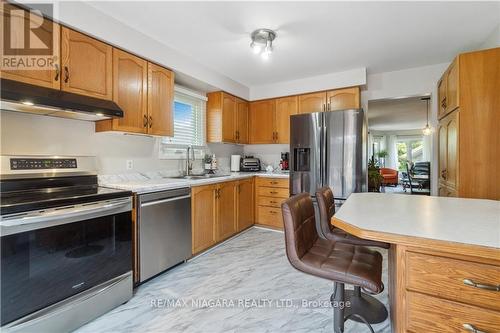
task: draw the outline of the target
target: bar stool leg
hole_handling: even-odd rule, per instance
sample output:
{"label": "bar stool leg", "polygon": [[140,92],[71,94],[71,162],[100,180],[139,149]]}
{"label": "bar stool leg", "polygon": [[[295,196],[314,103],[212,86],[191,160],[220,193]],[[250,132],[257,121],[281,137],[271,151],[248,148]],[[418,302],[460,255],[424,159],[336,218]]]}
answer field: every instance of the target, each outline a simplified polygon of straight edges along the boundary
{"label": "bar stool leg", "polygon": [[380,323],[387,319],[388,315],[388,312],[384,304],[374,297],[365,293],[361,293],[361,288],[355,285],[354,290],[346,290],[345,295],[345,302],[349,301],[352,305],[348,308],[346,308],[345,315],[346,317],[352,314],[357,314],[364,318],[363,320],[356,316],[349,317],[350,319],[358,322],[367,322],[371,324]]}
{"label": "bar stool leg", "polygon": [[333,308],[334,329],[334,333],[344,333],[344,306],[339,306],[344,300],[344,284],[336,282],[334,284],[334,292],[331,296],[330,300]]}

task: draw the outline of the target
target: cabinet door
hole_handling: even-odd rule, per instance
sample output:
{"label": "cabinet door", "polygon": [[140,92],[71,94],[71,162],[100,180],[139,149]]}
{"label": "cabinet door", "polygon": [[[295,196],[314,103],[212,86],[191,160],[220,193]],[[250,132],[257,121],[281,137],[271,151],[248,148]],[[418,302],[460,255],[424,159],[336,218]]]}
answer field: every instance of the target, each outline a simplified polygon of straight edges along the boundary
{"label": "cabinet door", "polygon": [[440,183],[446,183],[446,179],[447,147],[447,128],[445,120],[441,120],[439,124],[438,131],[438,138],[439,142],[438,149],[438,160],[439,164],[438,169],[439,174],[438,175]]}
{"label": "cabinet door", "polygon": [[62,26],[62,41],[61,56],[62,74],[61,88],[66,91],[98,98],[112,100],[112,46]]}
{"label": "cabinet door", "polygon": [[352,87],[350,88],[340,89],[329,91],[327,93],[327,111],[332,111],[348,109],[356,109],[360,108],[360,92],[359,87]]}
{"label": "cabinet door", "polygon": [[446,80],[446,112],[450,112],[454,110],[459,106],[458,101],[459,101],[458,96],[458,79],[459,81],[458,73],[459,69],[457,61],[458,56],[452,63],[448,69]]}
{"label": "cabinet door", "polygon": [[248,102],[237,98],[237,115],[236,138],[238,143],[244,144],[248,144],[248,122],[249,104]]}
{"label": "cabinet door", "polygon": [[447,73],[444,73],[442,77],[438,83],[438,118],[440,119],[445,116],[446,112],[446,77]]}
{"label": "cabinet door", "polygon": [[275,133],[275,126],[274,122],[275,116],[275,100],[266,100],[262,101],[250,102],[250,143],[257,144],[274,143]]}
{"label": "cabinet door", "polygon": [[241,231],[249,227],[254,224],[254,181],[253,178],[238,181],[238,189],[237,197],[238,207],[237,230]]}
{"label": "cabinet door", "polygon": [[125,52],[118,49],[113,49],[113,100],[124,110],[124,118],[113,119],[112,129],[126,132],[147,133],[148,120],[147,116],[147,91],[148,65],[147,61]]}
{"label": "cabinet door", "polygon": [[174,73],[164,68],[148,62],[148,100],[147,104],[148,122],[148,133],[153,135],[166,136],[173,136],[174,134],[173,112],[174,80]]}
{"label": "cabinet door", "polygon": [[236,195],[238,181],[233,182],[226,182],[218,185],[218,190],[217,203],[218,207],[217,214],[216,241],[220,241],[229,237],[235,234],[237,229],[236,212],[237,214]]}
{"label": "cabinet door", "polygon": [[304,94],[298,96],[298,111],[300,114],[307,113],[320,112],[325,111],[326,105],[326,92],[315,92],[317,93]]}
{"label": "cabinet door", "polygon": [[192,187],[191,200],[192,232],[192,253],[195,254],[204,250],[215,244],[216,212],[216,195],[217,185],[207,185],[205,186]]}
{"label": "cabinet door", "polygon": [[275,137],[277,143],[286,144],[290,143],[290,116],[298,113],[298,97],[296,96],[281,98],[276,99],[276,109],[275,113],[276,123],[276,132]]}
{"label": "cabinet door", "polygon": [[458,111],[449,114],[446,118],[447,134],[446,175],[446,182],[448,186],[452,189],[456,189],[458,181]]}
{"label": "cabinet door", "polygon": [[[2,3],[0,9],[2,13],[3,23],[2,27],[6,26],[10,26],[10,46],[24,45],[25,40],[24,35],[25,31],[25,27],[34,26],[40,26],[37,30],[38,37],[42,43],[52,40],[52,53],[54,61],[52,69],[42,70],[1,70],[1,77],[7,79],[18,81],[30,84],[49,88],[60,89],[60,25],[51,21],[32,14],[26,11],[6,3]],[[22,49],[13,49],[13,56],[19,56]],[[2,42],[7,43],[6,38]],[[6,60],[9,55],[6,54]]]}
{"label": "cabinet door", "polygon": [[229,142],[233,143],[236,142],[236,102],[235,97],[227,94],[223,93],[222,100],[222,142]]}

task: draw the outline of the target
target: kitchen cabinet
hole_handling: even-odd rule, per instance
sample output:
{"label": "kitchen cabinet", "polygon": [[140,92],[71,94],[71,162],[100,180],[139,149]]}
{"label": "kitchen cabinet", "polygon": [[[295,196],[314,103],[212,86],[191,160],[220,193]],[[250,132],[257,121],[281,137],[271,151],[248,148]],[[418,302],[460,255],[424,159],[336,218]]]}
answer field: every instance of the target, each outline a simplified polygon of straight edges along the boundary
{"label": "kitchen cabinet", "polygon": [[281,229],[283,228],[283,221],[281,209],[281,205],[289,196],[289,180],[281,178],[264,178],[256,177],[256,196],[257,200],[256,209],[256,223],[259,224],[276,228]]}
{"label": "kitchen cabinet", "polygon": [[233,96],[224,92],[219,91],[207,94],[208,99],[207,106],[207,142],[214,143],[248,143],[248,102]]}
{"label": "kitchen cabinet", "polygon": [[290,141],[290,116],[298,113],[298,96],[292,96],[288,97],[280,98],[276,99],[275,114],[275,142],[282,144],[288,144]]}
{"label": "kitchen cabinet", "polygon": [[238,207],[237,218],[237,231],[239,232],[246,229],[254,224],[254,177],[248,179],[238,180],[237,191],[237,203]]}
{"label": "kitchen cabinet", "polygon": [[[500,171],[500,165],[497,160],[500,155],[500,146],[494,142],[500,142],[500,114],[498,110],[498,91],[500,91],[500,65],[500,48],[494,48],[480,51],[465,53],[458,55],[443,75],[438,86],[438,100],[445,100],[444,107],[440,106],[441,115],[438,128],[439,152],[438,162],[440,195],[487,199],[500,200],[500,185],[498,178]],[[441,96],[445,90],[445,97]]]}
{"label": "kitchen cabinet", "polygon": [[198,186],[192,187],[191,194],[191,205],[192,227],[192,251],[194,255],[210,247],[216,243],[216,236],[217,202],[216,200],[218,187],[217,184],[209,184],[211,185]]}
{"label": "kitchen cabinet", "polygon": [[152,63],[148,62],[148,77],[147,94],[148,98],[147,102],[148,124],[148,128],[147,133],[152,135],[165,136],[174,136],[174,130],[173,106],[174,100],[174,73],[167,69]]}
{"label": "kitchen cabinet", "polygon": [[62,27],[61,40],[61,64],[62,68],[61,79],[61,89],[66,91],[98,98],[112,100],[112,75],[113,71],[112,64],[112,46],[80,33],[66,27]]}
{"label": "kitchen cabinet", "polygon": [[216,239],[217,242],[221,241],[230,237],[236,233],[237,229],[237,202],[236,200],[238,183],[236,180],[231,182],[225,182],[218,184],[217,189],[216,201],[217,207]]}
{"label": "kitchen cabinet", "polygon": [[[1,77],[7,79],[18,81],[47,88],[60,89],[60,33],[60,25],[45,18],[42,24],[37,30],[40,40],[45,41],[52,40],[52,54],[56,57],[53,57],[53,68],[44,70],[1,70]],[[7,3],[2,3],[1,9],[4,22],[4,26],[9,26],[11,30],[10,37],[10,45],[20,45],[24,44],[24,27],[31,26],[38,26],[40,22],[34,22],[38,17],[32,13],[31,14],[26,11]],[[23,49],[13,49],[13,56],[20,55]]]}
{"label": "kitchen cabinet", "polygon": [[96,123],[96,130],[111,130],[135,133],[148,133],[148,127],[147,93],[148,89],[148,65],[147,61],[126,52],[117,49],[113,49],[113,101],[124,111],[124,117],[100,121]]}
{"label": "kitchen cabinet", "polygon": [[250,134],[249,140],[251,144],[260,144],[275,143],[275,99],[270,99],[268,100],[256,101],[250,103]]}
{"label": "kitchen cabinet", "polygon": [[352,87],[348,88],[327,91],[327,104],[326,111],[332,111],[348,109],[356,109],[360,108],[360,91],[359,87]]}
{"label": "kitchen cabinet", "polygon": [[332,90],[299,95],[299,100],[298,113],[307,113],[342,110],[347,109],[360,108],[360,90],[358,86],[354,87],[346,88]]}
{"label": "kitchen cabinet", "polygon": [[322,91],[319,92],[304,94],[298,96],[298,112],[301,114],[308,113],[321,112],[326,111],[326,92]]}

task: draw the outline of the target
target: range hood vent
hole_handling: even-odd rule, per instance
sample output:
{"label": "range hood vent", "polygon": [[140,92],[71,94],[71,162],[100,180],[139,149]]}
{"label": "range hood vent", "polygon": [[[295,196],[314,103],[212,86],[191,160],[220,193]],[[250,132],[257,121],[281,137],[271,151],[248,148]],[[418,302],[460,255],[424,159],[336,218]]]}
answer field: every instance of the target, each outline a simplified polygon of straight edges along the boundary
{"label": "range hood vent", "polygon": [[6,79],[0,79],[1,93],[1,99],[0,106],[2,110],[13,111],[43,115],[90,121],[94,121],[106,119],[123,117],[123,112],[117,104],[111,101],[80,95],[59,90],[42,87],[24,83]]}

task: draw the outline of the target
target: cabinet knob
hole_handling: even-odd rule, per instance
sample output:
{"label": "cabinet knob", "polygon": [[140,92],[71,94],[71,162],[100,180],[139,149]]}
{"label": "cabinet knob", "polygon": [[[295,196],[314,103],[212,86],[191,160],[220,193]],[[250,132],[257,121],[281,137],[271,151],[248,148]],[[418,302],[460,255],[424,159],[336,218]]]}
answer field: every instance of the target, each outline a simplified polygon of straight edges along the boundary
{"label": "cabinet knob", "polygon": [[69,82],[69,71],[68,66],[64,66],[65,76],[64,82],[67,83]]}

